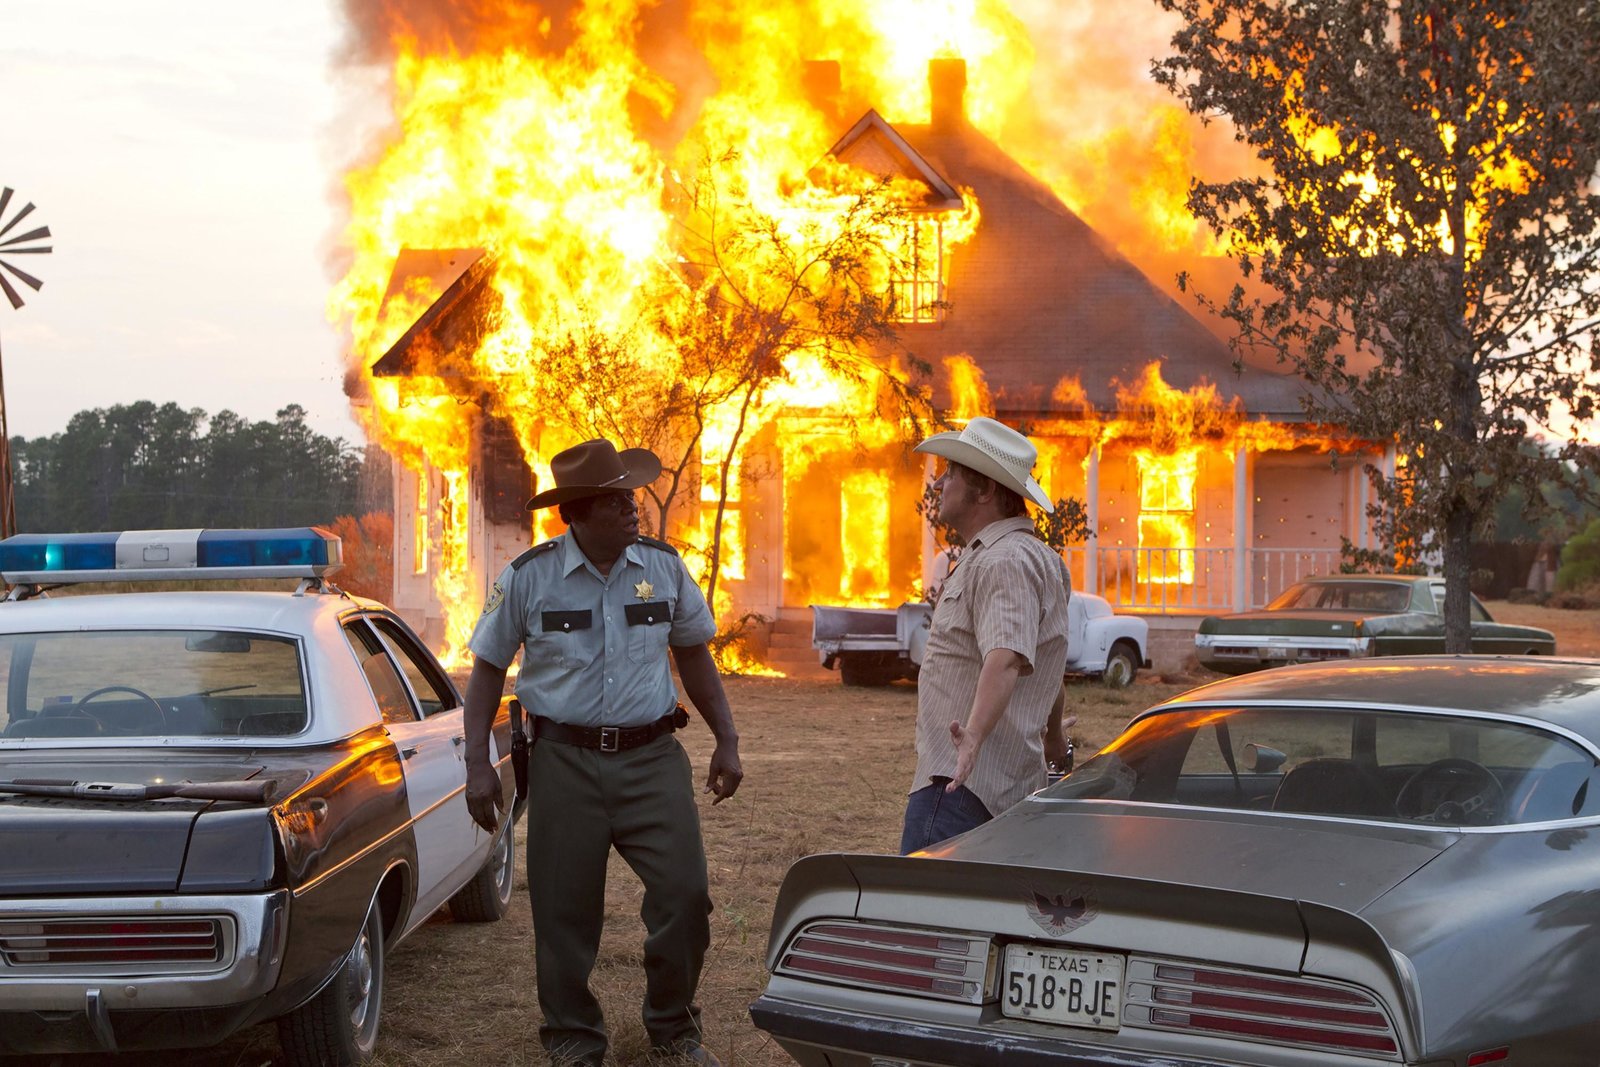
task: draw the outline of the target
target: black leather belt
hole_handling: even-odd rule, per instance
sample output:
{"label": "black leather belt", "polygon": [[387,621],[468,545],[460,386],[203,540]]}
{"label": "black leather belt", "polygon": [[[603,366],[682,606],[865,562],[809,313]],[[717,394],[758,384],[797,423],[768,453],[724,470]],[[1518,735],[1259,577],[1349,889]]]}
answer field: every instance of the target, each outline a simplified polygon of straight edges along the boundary
{"label": "black leather belt", "polygon": [[543,717],[534,717],[534,738],[611,753],[625,751],[642,746],[687,724],[688,720],[687,712],[680,704],[674,711],[651,723],[635,727],[586,727],[562,723]]}

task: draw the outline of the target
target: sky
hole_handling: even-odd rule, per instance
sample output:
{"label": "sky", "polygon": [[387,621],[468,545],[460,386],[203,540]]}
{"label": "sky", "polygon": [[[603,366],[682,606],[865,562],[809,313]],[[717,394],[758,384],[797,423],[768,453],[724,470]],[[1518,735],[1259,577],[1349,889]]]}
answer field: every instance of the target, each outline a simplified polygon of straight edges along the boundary
{"label": "sky", "polygon": [[349,112],[350,94],[335,81],[330,59],[342,35],[333,0],[293,0],[273,5],[189,0],[0,0],[0,184],[17,190],[1,226],[27,201],[37,206],[27,221],[51,227],[53,253],[19,258],[18,264],[45,282],[40,292],[18,287],[27,302],[16,312],[0,297],[0,344],[9,434],[35,437],[57,433],[80,410],[145,399],[269,420],[286,404],[301,404],[318,433],[364,442],[343,393],[342,339],[325,314],[340,215],[338,179],[352,148],[339,142],[340,115]]}

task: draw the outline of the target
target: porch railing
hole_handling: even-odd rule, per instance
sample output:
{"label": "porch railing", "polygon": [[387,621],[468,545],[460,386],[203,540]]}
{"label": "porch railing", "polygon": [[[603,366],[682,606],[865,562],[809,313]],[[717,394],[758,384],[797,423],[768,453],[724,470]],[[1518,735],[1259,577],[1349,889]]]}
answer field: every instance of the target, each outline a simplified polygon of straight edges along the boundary
{"label": "porch railing", "polygon": [[1339,565],[1339,549],[1322,548],[1259,548],[1245,551],[1245,604],[1235,606],[1235,551],[1231,548],[1164,548],[1122,547],[1090,548],[1074,545],[1064,553],[1076,588],[1084,589],[1089,551],[1096,552],[1095,592],[1120,608],[1153,612],[1232,612],[1262,607],[1294,583],[1313,574],[1335,573]]}

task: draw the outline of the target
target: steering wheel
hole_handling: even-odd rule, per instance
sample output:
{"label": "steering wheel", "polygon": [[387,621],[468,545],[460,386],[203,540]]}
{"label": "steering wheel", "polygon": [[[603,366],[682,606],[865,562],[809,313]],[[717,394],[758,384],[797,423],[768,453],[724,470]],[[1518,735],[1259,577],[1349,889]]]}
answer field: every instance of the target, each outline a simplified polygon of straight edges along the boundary
{"label": "steering wheel", "polygon": [[115,693],[130,694],[146,702],[155,711],[155,721],[164,733],[166,729],[165,711],[162,706],[154,697],[135,687],[123,685],[110,685],[93,690],[77,701],[67,714],[93,719],[105,727],[113,726],[89,710],[88,705],[99,696]]}
{"label": "steering wheel", "polygon": [[1494,773],[1480,764],[1464,758],[1444,758],[1425,765],[1407,779],[1396,796],[1395,809],[1399,816],[1423,821],[1453,824],[1488,825],[1502,810],[1505,798],[1503,786]]}

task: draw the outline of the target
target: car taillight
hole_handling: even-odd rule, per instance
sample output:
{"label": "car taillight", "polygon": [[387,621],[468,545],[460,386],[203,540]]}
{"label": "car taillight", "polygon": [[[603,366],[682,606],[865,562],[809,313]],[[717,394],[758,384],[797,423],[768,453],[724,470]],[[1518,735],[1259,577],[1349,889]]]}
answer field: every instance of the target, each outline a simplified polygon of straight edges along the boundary
{"label": "car taillight", "polygon": [[985,1000],[993,971],[993,952],[990,940],[979,936],[823,919],[806,925],[786,948],[776,968],[779,973],[886,991],[974,1003]]}
{"label": "car taillight", "polygon": [[1391,1058],[1399,1057],[1398,1039],[1386,1013],[1375,996],[1355,988],[1312,980],[1284,978],[1216,968],[1138,959],[1130,961],[1128,994],[1124,1007],[1124,1021],[1161,1029],[1263,1040],[1285,1045]]}
{"label": "car taillight", "polygon": [[224,942],[219,920],[210,918],[186,919],[167,918],[153,919],[130,918],[105,921],[62,920],[0,922],[0,959],[12,967],[59,965],[89,966],[140,963],[208,963],[220,961]]}

